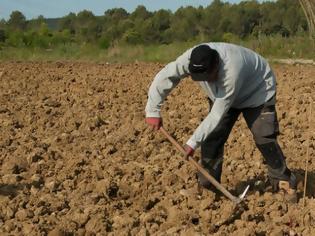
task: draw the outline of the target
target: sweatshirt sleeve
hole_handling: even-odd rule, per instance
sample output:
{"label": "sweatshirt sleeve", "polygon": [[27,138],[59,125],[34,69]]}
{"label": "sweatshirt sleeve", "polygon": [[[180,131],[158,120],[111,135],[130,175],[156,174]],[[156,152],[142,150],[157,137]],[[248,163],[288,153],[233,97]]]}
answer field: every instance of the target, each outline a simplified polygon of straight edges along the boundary
{"label": "sweatshirt sleeve", "polygon": [[147,102],[145,110],[146,112],[146,117],[160,117],[160,113],[161,107],[165,99],[170,92],[175,88],[182,78],[187,77],[189,74],[188,66],[189,62],[189,57],[191,53],[191,49],[190,49],[180,56],[174,61],[166,65],[155,77],[149,89]]}
{"label": "sweatshirt sleeve", "polygon": [[199,147],[201,143],[205,140],[218,125],[226,113],[232,105],[238,92],[240,86],[237,82],[239,74],[239,71],[229,71],[223,78],[224,81],[215,99],[211,110],[207,116],[198,127],[193,134],[186,144],[195,149]]}

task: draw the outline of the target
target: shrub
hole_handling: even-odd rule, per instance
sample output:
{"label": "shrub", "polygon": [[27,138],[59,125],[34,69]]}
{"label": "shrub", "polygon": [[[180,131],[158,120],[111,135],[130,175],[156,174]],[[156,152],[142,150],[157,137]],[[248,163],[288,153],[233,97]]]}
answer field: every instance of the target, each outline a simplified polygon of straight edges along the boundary
{"label": "shrub", "polygon": [[128,30],[123,36],[123,41],[131,44],[138,44],[142,43],[143,40],[142,39],[140,33],[139,33],[136,31],[132,29],[130,30]]}
{"label": "shrub", "polygon": [[10,33],[5,41],[7,45],[14,47],[19,47],[24,45],[23,38],[23,33],[18,31],[14,32],[12,32]]}
{"label": "shrub", "polygon": [[0,30],[0,42],[5,42],[6,38],[6,34],[5,30],[1,29]]}
{"label": "shrub", "polygon": [[110,41],[106,36],[102,36],[98,41],[99,47],[101,49],[108,49],[110,46]]}

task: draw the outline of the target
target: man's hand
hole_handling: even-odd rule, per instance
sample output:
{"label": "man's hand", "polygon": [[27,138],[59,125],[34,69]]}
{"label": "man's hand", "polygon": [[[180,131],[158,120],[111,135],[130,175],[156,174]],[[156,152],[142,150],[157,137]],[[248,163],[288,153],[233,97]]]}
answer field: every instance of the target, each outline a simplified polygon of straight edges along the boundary
{"label": "man's hand", "polygon": [[186,153],[185,156],[188,160],[189,157],[192,157],[194,155],[194,151],[195,151],[193,148],[186,144],[185,144],[184,148]]}
{"label": "man's hand", "polygon": [[152,129],[156,131],[159,130],[162,125],[162,118],[158,117],[147,117],[145,120],[146,123],[152,127]]}

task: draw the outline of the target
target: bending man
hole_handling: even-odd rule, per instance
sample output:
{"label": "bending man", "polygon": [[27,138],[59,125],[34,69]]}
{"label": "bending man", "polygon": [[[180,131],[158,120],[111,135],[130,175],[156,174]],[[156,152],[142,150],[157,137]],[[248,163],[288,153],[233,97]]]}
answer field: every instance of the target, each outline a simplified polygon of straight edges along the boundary
{"label": "bending man", "polygon": [[[201,86],[213,104],[209,113],[186,143],[185,148],[188,155],[192,156],[195,149],[201,146],[201,165],[219,181],[221,177],[224,145],[238,116],[242,113],[253,136],[257,147],[264,158],[268,167],[268,176],[275,190],[284,190],[291,198],[296,198],[296,177],[287,167],[284,156],[277,141],[278,129],[278,124],[275,107],[276,95],[276,78],[267,61],[261,56],[249,49],[228,43],[204,43],[196,46],[186,51],[174,61],[165,66],[156,76],[149,90],[146,108],[146,123],[158,130],[162,124],[162,119],[160,115],[161,105],[168,94],[182,79],[189,76]],[[210,183],[198,172],[198,181],[204,188],[211,188]]]}

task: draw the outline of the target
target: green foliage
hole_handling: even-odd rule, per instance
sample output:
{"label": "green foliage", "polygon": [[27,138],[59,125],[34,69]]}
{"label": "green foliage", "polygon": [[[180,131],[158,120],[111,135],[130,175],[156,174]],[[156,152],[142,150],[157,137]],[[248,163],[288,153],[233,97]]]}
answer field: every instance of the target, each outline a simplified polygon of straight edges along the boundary
{"label": "green foliage", "polygon": [[[131,47],[130,45],[124,44],[113,46],[101,51],[98,44],[88,44],[82,45],[72,42],[68,42],[64,44],[60,44],[50,49],[34,47],[35,48],[20,48],[5,46],[4,50],[0,50],[0,60],[82,60],[108,62],[123,62],[144,61],[161,62],[166,63],[172,61],[187,49],[200,42],[201,41],[193,41],[189,42],[178,42],[169,44],[143,45],[135,45]],[[315,45],[309,37],[294,37],[284,38],[280,35],[276,35],[274,36],[261,36],[257,39],[256,37],[251,37],[244,40],[239,38],[232,42],[253,49],[267,58],[271,60],[274,58],[296,58],[315,59],[314,53],[315,49]]]}
{"label": "green foliage", "polygon": [[[243,1],[238,4],[232,4],[222,0],[213,0],[209,6],[196,8],[189,6],[180,8],[174,13],[168,10],[160,10],[153,12],[148,11],[144,6],[140,5],[133,12],[129,13],[123,8],[115,8],[108,10],[101,16],[96,16],[90,11],[84,10],[76,14],[72,13],[59,19],[45,19],[43,16],[27,21],[22,13],[18,11],[13,11],[8,21],[0,20],[0,42],[3,47],[29,48],[31,50],[47,50],[51,51],[58,50],[63,56],[75,49],[82,51],[73,54],[78,57],[84,52],[89,54],[94,51],[99,52],[110,51],[113,47],[115,55],[119,54],[115,49],[132,45],[131,58],[141,52],[146,54],[151,45],[157,56],[142,57],[149,60],[159,60],[165,56],[158,56],[162,54],[155,48],[172,50],[169,45],[189,45],[195,42],[220,41],[236,43],[251,42],[250,45],[260,51],[271,55],[272,53],[266,50],[265,44],[272,48],[277,55],[282,52],[286,55],[293,55],[284,52],[289,50],[282,42],[290,39],[307,37],[307,23],[298,1],[294,0],[262,1],[251,0]],[[311,46],[307,45],[300,48],[306,48]],[[296,49],[294,55],[299,55]],[[152,46],[157,44],[161,47]]]}
{"label": "green foliage", "polygon": [[59,26],[60,30],[70,30],[68,31],[72,33],[70,34],[75,34],[76,30],[75,31],[76,27],[76,15],[73,13],[71,13],[66,16],[62,18],[61,19],[59,23]]}
{"label": "green foliage", "polygon": [[222,37],[222,40],[225,42],[232,43],[238,40],[238,36],[232,33],[224,33]]}
{"label": "green foliage", "polygon": [[24,33],[22,37],[23,44],[27,47],[33,47],[34,45],[34,41],[36,38],[37,36],[38,38],[38,33],[34,31],[29,31],[25,33]]}
{"label": "green foliage", "polygon": [[1,29],[0,30],[0,42],[3,42],[1,43],[5,42],[6,38],[6,34],[5,30]]}
{"label": "green foliage", "polygon": [[27,29],[30,30],[39,30],[43,24],[46,24],[47,25],[45,21],[45,19],[42,15],[40,16],[36,19],[31,19],[33,20],[28,21],[27,25]]}
{"label": "green foliage", "polygon": [[123,36],[123,41],[126,42],[130,44],[139,44],[143,42],[142,38],[140,33],[133,29],[131,29],[126,32],[125,33]]}
{"label": "green foliage", "polygon": [[79,34],[79,38],[84,42],[91,42],[96,40],[94,39],[98,37],[100,32],[99,30],[99,26],[97,22],[96,18],[92,12],[90,11],[85,10],[80,12],[79,12],[76,18],[76,30]]}
{"label": "green foliage", "polygon": [[152,16],[152,13],[149,12],[145,7],[146,6],[141,5],[140,4],[130,16],[132,20],[145,20]]}
{"label": "green foliage", "polygon": [[10,33],[5,41],[5,43],[9,46],[15,47],[19,47],[24,46],[23,38],[24,34],[23,33],[18,31],[15,31]]}
{"label": "green foliage", "polygon": [[201,14],[198,9],[196,9],[192,7],[187,7],[185,8],[180,8],[176,11],[172,20],[170,32],[170,35],[173,36],[174,40],[177,41],[186,41],[194,39],[202,30],[201,29],[200,24],[202,21]]}
{"label": "green foliage", "polygon": [[100,49],[108,49],[110,46],[110,40],[105,36],[103,36],[99,39],[98,44]]}
{"label": "green foliage", "polygon": [[10,29],[11,30],[15,31],[20,30],[24,30],[26,27],[26,19],[24,15],[19,11],[13,11],[10,16],[10,19],[8,21],[8,25]]}
{"label": "green foliage", "polygon": [[51,38],[51,45],[55,46],[60,45],[64,45],[68,42],[71,42],[70,33],[69,31],[61,31],[63,32],[58,32],[54,34],[53,35]]}

